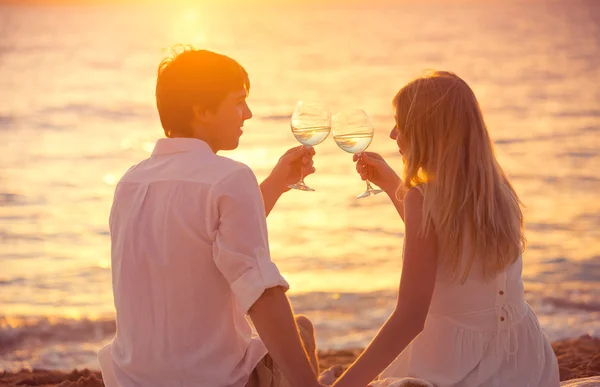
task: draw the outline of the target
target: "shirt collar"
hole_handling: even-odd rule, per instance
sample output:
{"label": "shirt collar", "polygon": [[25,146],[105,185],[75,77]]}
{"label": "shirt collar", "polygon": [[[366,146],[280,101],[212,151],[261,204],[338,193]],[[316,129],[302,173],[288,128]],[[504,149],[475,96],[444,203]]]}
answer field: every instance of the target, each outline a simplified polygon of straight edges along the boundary
{"label": "shirt collar", "polygon": [[156,143],[152,155],[161,155],[181,153],[192,152],[199,152],[204,153],[208,152],[213,153],[209,145],[205,142],[199,139],[193,138],[161,138]]}

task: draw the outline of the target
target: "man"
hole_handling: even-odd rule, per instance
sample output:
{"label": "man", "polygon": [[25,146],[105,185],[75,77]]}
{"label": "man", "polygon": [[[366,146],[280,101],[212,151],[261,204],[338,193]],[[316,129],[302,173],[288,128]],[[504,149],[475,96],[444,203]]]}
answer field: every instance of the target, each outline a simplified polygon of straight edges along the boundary
{"label": "man", "polygon": [[[110,218],[113,285],[117,330],[113,341],[98,353],[105,384],[109,387],[159,386],[254,387],[319,387],[314,328],[308,319],[294,316],[285,292],[288,285],[270,258],[266,217],[288,185],[313,172],[312,159],[315,150],[300,147],[291,149],[283,155],[271,173],[259,187],[254,174],[246,165],[217,155],[217,151],[237,149],[243,125],[252,115],[246,101],[250,86],[247,71],[233,59],[208,51],[188,48],[159,64],[156,92],[157,107],[166,138],[159,139],[151,156],[127,171],[116,187]],[[245,314],[250,316],[260,337],[254,337]]]}

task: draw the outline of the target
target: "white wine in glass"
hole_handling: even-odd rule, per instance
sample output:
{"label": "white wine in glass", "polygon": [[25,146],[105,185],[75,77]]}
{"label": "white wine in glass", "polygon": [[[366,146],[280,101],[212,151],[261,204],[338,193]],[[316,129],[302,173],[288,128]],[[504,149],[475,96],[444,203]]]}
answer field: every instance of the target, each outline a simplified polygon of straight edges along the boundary
{"label": "white wine in glass", "polygon": [[[330,108],[326,105],[318,103],[300,101],[298,102],[291,118],[291,130],[296,140],[305,146],[314,146],[324,141],[328,136],[331,130],[332,122],[332,116]],[[313,191],[315,189],[308,187],[304,182],[302,175],[299,182],[288,187],[290,188],[305,191]]]}
{"label": "white wine in glass", "polygon": [[[332,127],[334,140],[341,149],[349,153],[358,154],[366,150],[372,141],[374,133],[374,128],[368,116],[364,110],[358,109],[352,109],[344,111],[333,116],[333,123]],[[365,192],[357,196],[358,199],[376,195],[384,191],[376,188],[374,190],[367,179],[366,181],[367,188]]]}

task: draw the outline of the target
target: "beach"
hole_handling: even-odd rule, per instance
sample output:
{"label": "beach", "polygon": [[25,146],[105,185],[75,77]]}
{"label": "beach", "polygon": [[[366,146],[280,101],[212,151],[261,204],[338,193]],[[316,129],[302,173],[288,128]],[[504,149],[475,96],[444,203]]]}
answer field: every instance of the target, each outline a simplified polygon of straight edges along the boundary
{"label": "beach", "polygon": [[[592,337],[586,335],[573,339],[558,340],[552,343],[559,362],[561,381],[583,378],[600,375],[600,338]],[[25,370],[14,372],[5,372],[0,375],[0,387],[22,386],[91,387],[104,387],[101,374],[97,371],[85,370],[74,370],[70,372],[51,370]],[[322,370],[338,364],[345,366],[349,365],[360,353],[362,349],[348,349],[346,350],[335,350],[321,351],[319,355],[320,365]]]}

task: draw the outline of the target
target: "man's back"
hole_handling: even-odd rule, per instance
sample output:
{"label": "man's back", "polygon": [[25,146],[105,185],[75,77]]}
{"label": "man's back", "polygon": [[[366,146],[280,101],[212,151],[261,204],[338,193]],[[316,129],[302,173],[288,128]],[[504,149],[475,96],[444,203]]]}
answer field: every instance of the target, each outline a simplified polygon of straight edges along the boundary
{"label": "man's back", "polygon": [[[112,343],[99,353],[103,374],[115,375],[114,384],[120,386],[244,386],[249,374],[267,351],[261,341],[253,336],[244,314],[267,287],[287,285],[270,260],[263,204],[255,177],[247,166],[214,154],[206,143],[195,139],[176,138],[159,140],[151,157],[130,169],[118,184],[110,217],[113,283],[117,316],[117,333]],[[111,387],[111,380],[105,376],[107,386]]]}

